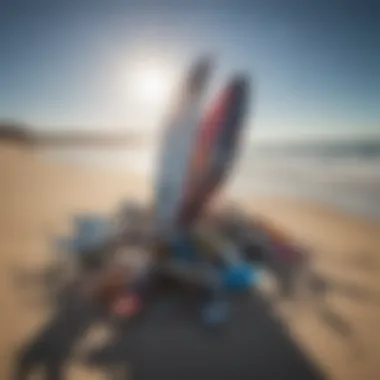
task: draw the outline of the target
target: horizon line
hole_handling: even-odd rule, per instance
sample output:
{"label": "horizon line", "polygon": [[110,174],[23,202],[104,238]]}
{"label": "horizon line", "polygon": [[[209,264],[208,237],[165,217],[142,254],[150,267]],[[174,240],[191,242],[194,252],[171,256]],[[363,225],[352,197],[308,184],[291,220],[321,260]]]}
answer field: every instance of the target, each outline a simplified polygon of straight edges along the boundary
{"label": "horizon line", "polygon": [[[0,139],[13,137],[35,143],[37,145],[143,145],[152,143],[154,138],[159,134],[159,130],[138,132],[138,128],[123,128],[119,127],[114,129],[94,128],[95,129],[72,127],[60,128],[56,130],[36,128],[29,124],[25,124],[9,121],[0,121]],[[345,133],[341,132],[319,133],[314,132],[283,135],[280,136],[273,133],[266,134],[253,131],[248,132],[248,143],[274,143],[331,142],[344,142],[365,141],[372,140],[380,142],[380,130],[362,133],[350,131]]]}

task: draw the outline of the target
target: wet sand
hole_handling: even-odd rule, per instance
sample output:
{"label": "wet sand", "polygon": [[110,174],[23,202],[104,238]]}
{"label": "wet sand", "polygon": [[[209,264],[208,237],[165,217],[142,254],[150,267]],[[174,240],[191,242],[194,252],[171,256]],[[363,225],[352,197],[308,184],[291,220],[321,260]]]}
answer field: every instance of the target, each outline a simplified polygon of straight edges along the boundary
{"label": "wet sand", "polygon": [[[20,266],[38,270],[51,258],[51,237],[70,232],[72,214],[81,211],[109,212],[115,209],[119,201],[131,197],[148,200],[151,188],[139,178],[109,172],[105,170],[44,161],[28,149],[2,145],[0,149],[0,175],[3,179],[0,183],[0,251],[1,263],[0,304],[2,308],[0,329],[2,360],[0,367],[0,378],[8,379],[14,347],[24,342],[46,319],[50,311],[40,308],[33,308],[25,302],[26,291],[18,289],[15,283],[14,270]],[[380,378],[379,352],[380,348],[380,329],[378,325],[380,318],[380,297],[375,296],[380,293],[380,224],[365,221],[329,208],[302,202],[274,199],[249,199],[244,202],[247,209],[272,220],[289,232],[296,239],[314,250],[316,268],[335,281],[345,285],[344,290],[328,296],[330,304],[349,325],[351,330],[351,336],[343,338],[327,327],[309,306],[296,309],[282,304],[280,310],[292,335],[314,362],[335,379],[351,379],[374,380]],[[96,378],[94,374],[80,368],[72,368],[74,378]],[[362,292],[354,291],[359,285]]]}

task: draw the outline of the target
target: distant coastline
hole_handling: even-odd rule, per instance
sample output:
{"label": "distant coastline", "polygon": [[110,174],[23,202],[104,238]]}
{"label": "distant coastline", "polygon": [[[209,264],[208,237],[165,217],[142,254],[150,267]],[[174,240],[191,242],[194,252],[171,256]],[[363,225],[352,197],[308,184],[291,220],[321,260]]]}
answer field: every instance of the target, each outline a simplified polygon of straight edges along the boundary
{"label": "distant coastline", "polygon": [[72,131],[44,132],[40,132],[34,131],[27,127],[17,124],[0,122],[0,141],[5,141],[44,148],[49,147],[86,147],[102,148],[103,147],[126,147],[137,146],[144,143],[144,138],[139,135],[131,133],[115,133],[93,132]]}
{"label": "distant coastline", "polygon": [[[82,128],[69,128],[56,131],[40,131],[17,122],[0,121],[0,141],[6,141],[31,145],[44,148],[101,148],[146,148],[157,143],[155,136],[134,132],[123,131],[111,132],[90,131]],[[315,138],[300,140],[289,140],[285,139],[280,141],[254,140],[248,146],[243,148],[243,154],[251,154],[276,157],[281,156],[310,156],[339,157],[366,157],[371,158],[380,157],[380,136],[361,136],[346,138],[336,136],[330,139],[323,140]]]}
{"label": "distant coastline", "polygon": [[5,124],[0,123],[0,142],[7,142],[16,143],[24,145],[29,145],[33,144],[33,137],[31,133],[25,128],[19,125],[9,123]]}

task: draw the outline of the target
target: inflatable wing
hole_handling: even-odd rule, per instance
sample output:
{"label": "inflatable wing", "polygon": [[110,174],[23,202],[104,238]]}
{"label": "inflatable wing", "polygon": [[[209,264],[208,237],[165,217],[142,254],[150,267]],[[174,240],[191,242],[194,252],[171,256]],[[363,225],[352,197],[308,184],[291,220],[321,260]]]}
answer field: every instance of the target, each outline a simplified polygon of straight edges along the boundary
{"label": "inflatable wing", "polygon": [[186,179],[186,187],[184,191],[177,222],[183,228],[189,227],[194,222],[217,189],[226,178],[238,150],[240,137],[248,104],[249,82],[245,76],[238,76],[231,81],[207,114],[198,131]]}
{"label": "inflatable wing", "polygon": [[164,132],[163,142],[161,148],[161,156],[157,172],[155,202],[156,227],[159,235],[167,235],[172,233],[176,228],[176,224],[181,203],[187,180],[187,175],[200,121],[200,111],[202,96],[205,91],[211,72],[211,62],[207,57],[199,61],[192,67],[183,87],[179,99],[178,104],[174,107],[173,114]]}

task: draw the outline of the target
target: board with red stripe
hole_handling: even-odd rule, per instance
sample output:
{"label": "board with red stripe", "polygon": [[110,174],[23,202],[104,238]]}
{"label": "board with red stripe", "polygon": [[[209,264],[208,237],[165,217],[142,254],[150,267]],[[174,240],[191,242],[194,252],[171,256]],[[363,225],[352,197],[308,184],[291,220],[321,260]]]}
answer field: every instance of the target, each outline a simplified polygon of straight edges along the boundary
{"label": "board with red stripe", "polygon": [[200,214],[212,196],[226,178],[238,150],[240,138],[248,105],[249,83],[247,77],[239,76],[231,80],[225,89],[207,113],[199,128],[191,158],[183,200],[180,209],[178,223],[184,227],[191,225]]}

